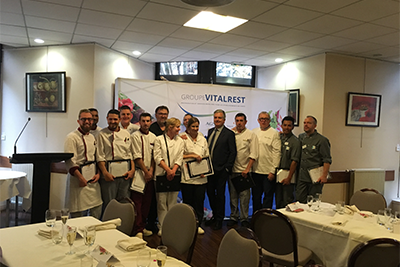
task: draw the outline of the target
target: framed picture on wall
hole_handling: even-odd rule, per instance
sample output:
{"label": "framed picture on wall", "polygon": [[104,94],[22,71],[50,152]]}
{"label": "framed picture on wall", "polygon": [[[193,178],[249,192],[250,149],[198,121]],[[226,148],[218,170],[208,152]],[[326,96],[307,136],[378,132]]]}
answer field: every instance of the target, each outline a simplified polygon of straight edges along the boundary
{"label": "framed picture on wall", "polygon": [[66,72],[46,72],[42,73],[26,73],[26,111],[31,112],[66,112]]}
{"label": "framed picture on wall", "polygon": [[300,89],[291,89],[293,90],[289,90],[289,95],[288,112],[288,116],[290,116],[294,118],[295,122],[294,126],[299,126],[299,112],[300,94]]}
{"label": "framed picture on wall", "polygon": [[346,126],[358,126],[375,127],[379,127],[380,120],[381,100],[381,95],[358,93],[348,92],[348,101],[346,119]]}

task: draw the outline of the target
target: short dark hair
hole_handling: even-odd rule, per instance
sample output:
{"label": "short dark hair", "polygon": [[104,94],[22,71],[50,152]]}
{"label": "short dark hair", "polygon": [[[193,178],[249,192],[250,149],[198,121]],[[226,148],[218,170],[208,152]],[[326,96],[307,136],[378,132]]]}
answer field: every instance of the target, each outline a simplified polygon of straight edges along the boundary
{"label": "short dark hair", "polygon": [[78,118],[79,119],[82,113],[90,113],[90,110],[88,109],[82,109],[79,111]]}
{"label": "short dark hair", "polygon": [[243,113],[238,113],[235,115],[235,119],[238,117],[244,117],[244,120],[247,121],[247,118],[245,114]]}
{"label": "short dark hair", "polygon": [[126,110],[127,109],[131,111],[131,108],[129,106],[125,105],[124,105],[122,106],[121,106],[119,110],[122,111],[122,110]]}
{"label": "short dark hair", "polygon": [[187,128],[189,128],[192,124],[197,122],[198,123],[200,124],[199,119],[195,117],[193,117],[193,116],[189,119]]}
{"label": "short dark hair", "polygon": [[284,121],[291,121],[293,126],[294,126],[295,122],[294,118],[290,116],[285,116],[282,120],[282,125]]}
{"label": "short dark hair", "polygon": [[110,109],[107,114],[107,118],[110,114],[114,114],[119,116],[117,117],[120,118],[120,112],[116,109]]}
{"label": "short dark hair", "polygon": [[156,114],[158,111],[162,109],[166,109],[169,115],[169,110],[167,106],[161,105],[162,106],[158,106],[155,111]]}
{"label": "short dark hair", "polygon": [[151,115],[149,113],[145,112],[143,113],[141,113],[139,117],[139,121],[142,117],[150,117],[151,119]]}
{"label": "short dark hair", "polygon": [[312,118],[314,121],[315,125],[317,125],[317,119],[313,116],[309,115],[305,117],[308,118]]}
{"label": "short dark hair", "polygon": [[191,116],[192,119],[193,117],[193,115],[189,113],[186,113],[183,118],[185,118],[187,116]]}
{"label": "short dark hair", "polygon": [[99,111],[95,108],[91,108],[87,109],[91,112],[93,111],[97,112]]}

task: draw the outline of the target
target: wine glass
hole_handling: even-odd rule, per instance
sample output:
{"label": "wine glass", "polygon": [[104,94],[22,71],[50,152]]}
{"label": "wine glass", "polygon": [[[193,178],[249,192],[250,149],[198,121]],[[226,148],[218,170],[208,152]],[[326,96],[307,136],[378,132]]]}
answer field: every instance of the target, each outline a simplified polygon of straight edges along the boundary
{"label": "wine glass", "polygon": [[391,216],[391,208],[385,208],[384,211],[385,220],[387,221]]}
{"label": "wine glass", "polygon": [[156,258],[158,267],[163,267],[165,264],[167,256],[167,246],[158,246],[157,249],[157,253]]}
{"label": "wine glass", "polygon": [[49,227],[53,227],[56,221],[56,211],[54,210],[48,209],[47,211],[46,209],[45,216],[46,226]]}
{"label": "wine glass", "polygon": [[65,208],[64,208],[62,209],[61,210],[61,218],[63,225],[63,234],[64,232],[63,236],[66,236],[65,232],[66,230],[66,223],[70,215],[70,213],[69,209]]}
{"label": "wine glass", "polygon": [[309,208],[309,212],[311,209],[311,207],[314,200],[314,197],[312,195],[308,195],[307,198],[307,204]]}
{"label": "wine glass", "polygon": [[96,236],[96,230],[94,226],[86,226],[84,230],[84,237],[85,245],[89,247],[88,248],[87,254],[91,253],[90,252],[90,247],[94,244]]}
{"label": "wine glass", "polygon": [[145,249],[144,250],[140,250],[138,251],[137,262],[137,267],[148,267],[150,264],[151,256],[151,252],[149,250]]}
{"label": "wine glass", "polygon": [[67,226],[67,241],[70,247],[69,253],[68,251],[66,254],[67,255],[71,255],[75,253],[72,249],[73,244],[76,238],[77,227],[73,226]]}
{"label": "wine glass", "polygon": [[64,225],[66,225],[67,220],[69,219],[70,213],[69,209],[65,208],[64,207],[61,211],[61,219]]}

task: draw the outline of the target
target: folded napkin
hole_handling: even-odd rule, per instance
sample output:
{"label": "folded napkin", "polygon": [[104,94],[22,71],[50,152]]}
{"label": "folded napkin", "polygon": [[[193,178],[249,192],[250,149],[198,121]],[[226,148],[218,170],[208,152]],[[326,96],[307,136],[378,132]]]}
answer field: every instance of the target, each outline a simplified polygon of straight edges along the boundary
{"label": "folded napkin", "polygon": [[121,225],[121,220],[122,219],[118,218],[116,219],[115,219],[103,222],[100,224],[93,225],[94,228],[95,226],[96,231],[107,230],[111,229],[115,229],[117,227]]}
{"label": "folded napkin", "polygon": [[359,213],[361,211],[354,205],[351,206],[347,205],[345,207],[345,212],[346,214],[350,214],[350,215],[355,213]]}
{"label": "folded napkin", "polygon": [[347,216],[337,214],[333,217],[332,224],[335,225],[343,225],[349,220],[345,217]]}
{"label": "folded napkin", "polygon": [[136,237],[131,237],[128,239],[119,240],[117,243],[120,247],[129,252],[144,248],[146,246],[147,242],[140,238]]}
{"label": "folded napkin", "polygon": [[304,209],[308,209],[308,206],[305,204],[300,203],[298,202],[294,202],[296,203],[291,203],[286,206],[286,210],[288,211],[295,212],[300,212],[306,210]]}
{"label": "folded napkin", "polygon": [[51,232],[52,228],[46,227],[48,228],[42,228],[38,230],[38,233],[39,235],[49,239],[53,238],[52,237]]}

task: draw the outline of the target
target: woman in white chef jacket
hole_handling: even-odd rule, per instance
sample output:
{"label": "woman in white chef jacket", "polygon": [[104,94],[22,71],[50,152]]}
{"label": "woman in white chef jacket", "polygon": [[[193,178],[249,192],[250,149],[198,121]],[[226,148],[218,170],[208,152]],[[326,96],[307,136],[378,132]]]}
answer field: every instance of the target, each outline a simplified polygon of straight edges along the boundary
{"label": "woman in white chef jacket", "polygon": [[[183,158],[184,145],[183,140],[179,137],[180,125],[181,123],[179,119],[175,118],[171,118],[166,121],[165,133],[157,137],[155,141],[153,153],[154,153],[154,159],[156,164],[155,179],[159,176],[166,175],[168,179],[172,179],[182,164]],[[178,190],[173,192],[156,192],[157,202],[157,208],[159,224],[159,230],[158,235],[161,236],[162,226],[166,213],[171,209],[173,205],[177,204]],[[169,161],[168,158],[168,153],[169,155]]]}
{"label": "woman in white chef jacket", "polygon": [[[204,214],[204,203],[206,188],[207,181],[207,177],[203,175],[199,178],[191,179],[187,171],[187,167],[185,165],[182,172],[181,188],[183,200],[183,202],[193,207],[197,215],[199,221],[199,225],[201,225]],[[202,134],[199,134],[199,120],[195,117],[191,117],[188,122],[186,132],[185,132],[187,137],[184,141],[185,147],[183,158],[185,162],[196,159],[199,163],[203,157],[209,156],[209,152],[207,140],[205,138]],[[199,234],[204,234],[204,230],[200,227],[199,227],[198,231]]]}

